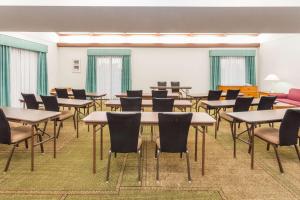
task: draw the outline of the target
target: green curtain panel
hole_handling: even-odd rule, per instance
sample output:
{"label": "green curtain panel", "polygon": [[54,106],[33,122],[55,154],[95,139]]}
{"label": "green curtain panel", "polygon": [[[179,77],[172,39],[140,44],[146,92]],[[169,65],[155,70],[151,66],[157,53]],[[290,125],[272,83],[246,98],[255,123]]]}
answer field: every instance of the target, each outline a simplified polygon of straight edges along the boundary
{"label": "green curtain panel", "polygon": [[47,95],[48,93],[48,79],[47,62],[47,57],[45,52],[39,52],[38,59],[37,76],[37,94],[40,95]]}
{"label": "green curtain panel", "polygon": [[255,61],[255,57],[253,56],[246,56],[245,58],[246,74],[246,83],[253,85],[256,85],[256,78]]}
{"label": "green curtain panel", "polygon": [[10,106],[10,64],[10,49],[8,46],[0,45],[0,106]]}
{"label": "green curtain panel", "polygon": [[220,84],[220,57],[218,56],[211,56],[210,59],[210,89],[214,90],[218,89],[217,88]]}
{"label": "green curtain panel", "polygon": [[97,90],[97,84],[96,67],[96,56],[89,55],[88,58],[87,68],[86,79],[86,91],[89,92],[96,92]]}
{"label": "green curtain panel", "polygon": [[121,90],[122,92],[126,92],[127,90],[131,90],[132,83],[131,78],[131,64],[130,57],[129,55],[125,55],[124,57],[123,55],[122,66],[122,78],[121,83],[122,81]]}

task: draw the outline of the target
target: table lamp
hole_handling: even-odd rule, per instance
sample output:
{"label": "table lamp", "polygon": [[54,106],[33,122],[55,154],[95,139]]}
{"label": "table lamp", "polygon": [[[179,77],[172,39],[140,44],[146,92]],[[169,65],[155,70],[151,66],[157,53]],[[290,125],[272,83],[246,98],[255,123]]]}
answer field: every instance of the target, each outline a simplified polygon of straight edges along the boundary
{"label": "table lamp", "polygon": [[280,80],[276,74],[270,74],[266,76],[264,80],[269,81],[272,83],[271,90],[270,92],[273,93],[274,92],[273,87],[274,89],[274,84],[275,82]]}

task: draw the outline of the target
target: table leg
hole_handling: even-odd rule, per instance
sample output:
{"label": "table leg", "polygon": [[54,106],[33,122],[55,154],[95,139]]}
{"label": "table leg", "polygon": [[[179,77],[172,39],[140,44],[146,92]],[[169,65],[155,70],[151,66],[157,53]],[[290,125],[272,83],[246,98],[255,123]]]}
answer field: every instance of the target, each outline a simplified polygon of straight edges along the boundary
{"label": "table leg", "polygon": [[205,172],[205,141],[206,129],[203,125],[202,130],[203,128],[202,141],[202,176],[204,176]]}
{"label": "table leg", "polygon": [[96,125],[93,125],[93,172],[95,175],[96,171]]}
{"label": "table leg", "polygon": [[103,127],[101,124],[100,131],[100,160],[103,160]]}
{"label": "table leg", "polygon": [[100,109],[102,112],[102,107],[103,99],[101,96],[100,101]]}
{"label": "table leg", "polygon": [[198,152],[197,148],[198,142],[198,127],[195,127],[196,131],[195,129],[195,161],[197,161],[197,156]]}
{"label": "table leg", "polygon": [[34,171],[34,127],[32,124],[31,129],[31,171]]}
{"label": "table leg", "polygon": [[96,111],[96,100],[97,99],[93,98],[93,102],[94,106],[92,107],[94,107],[94,111]]}
{"label": "table leg", "polygon": [[234,149],[234,158],[236,158],[236,122],[233,122],[233,135]]}
{"label": "table leg", "polygon": [[79,110],[78,109],[80,108],[75,108],[76,112],[76,127],[77,127],[76,132],[76,136],[78,139],[79,135]]}
{"label": "table leg", "polygon": [[54,152],[53,157],[56,158],[56,133],[57,119],[54,119],[54,129],[53,133],[54,141],[53,140],[54,148]]}
{"label": "table leg", "polygon": [[255,124],[251,124],[251,169],[254,169],[254,132]]}

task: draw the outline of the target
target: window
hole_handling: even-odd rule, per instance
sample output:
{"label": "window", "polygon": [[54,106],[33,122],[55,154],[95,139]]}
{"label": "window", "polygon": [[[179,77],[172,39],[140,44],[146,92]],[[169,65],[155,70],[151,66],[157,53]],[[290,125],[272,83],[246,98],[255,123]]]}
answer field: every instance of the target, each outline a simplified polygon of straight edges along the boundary
{"label": "window", "polygon": [[231,86],[238,85],[238,86],[242,85],[246,85],[246,70],[245,57],[240,57],[242,56],[238,57],[220,57],[220,61],[221,81],[221,85]]}
{"label": "window", "polygon": [[19,101],[22,92],[23,93],[36,93],[37,83],[37,71],[38,53],[31,51],[24,50],[15,48],[11,48],[10,51],[10,84],[11,106],[14,107],[21,107],[22,105]]}
{"label": "window", "polygon": [[121,84],[122,64],[122,56],[101,56],[96,58],[97,76],[97,92],[101,92],[106,93],[108,98],[113,98],[116,94],[121,92]]}

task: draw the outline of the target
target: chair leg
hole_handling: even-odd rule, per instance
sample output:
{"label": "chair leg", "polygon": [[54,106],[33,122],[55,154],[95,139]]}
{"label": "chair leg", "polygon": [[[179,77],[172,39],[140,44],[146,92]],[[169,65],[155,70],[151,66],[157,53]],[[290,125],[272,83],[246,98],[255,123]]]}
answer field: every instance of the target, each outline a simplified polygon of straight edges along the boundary
{"label": "chair leg", "polygon": [[111,150],[109,150],[109,154],[107,168],[106,182],[110,181],[109,180],[110,169],[111,155],[112,154]]}
{"label": "chair leg", "polygon": [[[40,143],[41,152],[44,153],[44,150],[43,143]],[[42,135],[38,134],[39,142],[42,142]]]}
{"label": "chair leg", "polygon": [[274,149],[276,157],[279,167],[281,173],[284,173],[280,158],[278,152],[278,147],[276,145],[272,145]]}
{"label": "chair leg", "polygon": [[157,158],[157,153],[158,149],[156,143],[155,145],[155,158]]}
{"label": "chair leg", "polygon": [[298,155],[298,158],[300,162],[300,154],[297,144],[294,145],[297,155]]}
{"label": "chair leg", "polygon": [[73,122],[75,131],[76,130],[76,126],[75,115],[76,111],[75,110],[73,117]]}
{"label": "chair leg", "polygon": [[267,146],[267,151],[269,151],[270,147],[270,143],[268,143]]}
{"label": "chair leg", "polygon": [[117,153],[115,151],[114,155],[115,159],[117,157]]}
{"label": "chair leg", "polygon": [[138,150],[138,181],[141,182],[141,158],[142,158],[141,154],[141,150]]}
{"label": "chair leg", "polygon": [[153,141],[153,126],[151,124],[151,141]]}
{"label": "chair leg", "polygon": [[191,182],[191,178],[190,167],[189,154],[188,150],[187,152],[186,150],[186,156],[187,166],[188,180],[190,182]]}
{"label": "chair leg", "polygon": [[157,167],[156,176],[156,180],[159,181],[159,160],[160,154],[160,150],[157,150],[157,164],[156,169]]}
{"label": "chair leg", "polygon": [[10,153],[5,167],[4,172],[8,172],[7,171],[9,167],[10,163],[11,160],[16,147],[16,143],[14,146],[13,144],[13,147]]}
{"label": "chair leg", "polygon": [[25,148],[28,149],[28,140],[26,138],[25,143]]}

